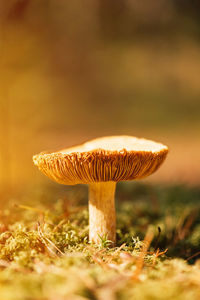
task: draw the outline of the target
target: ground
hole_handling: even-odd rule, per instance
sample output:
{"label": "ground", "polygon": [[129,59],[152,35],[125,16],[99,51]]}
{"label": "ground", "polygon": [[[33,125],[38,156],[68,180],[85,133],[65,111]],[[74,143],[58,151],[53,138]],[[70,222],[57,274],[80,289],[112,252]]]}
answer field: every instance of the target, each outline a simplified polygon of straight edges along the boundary
{"label": "ground", "polygon": [[117,188],[116,198],[117,214],[117,248],[110,248],[110,242],[103,238],[100,246],[91,245],[88,241],[87,190],[86,186],[64,187],[57,185],[52,185],[26,190],[23,194],[13,195],[4,200],[0,213],[1,218],[0,231],[0,300],[77,300],[96,299],[100,300],[129,299],[139,300],[148,299],[200,299],[200,248],[200,188],[180,185],[170,185],[142,183],[120,183]]}

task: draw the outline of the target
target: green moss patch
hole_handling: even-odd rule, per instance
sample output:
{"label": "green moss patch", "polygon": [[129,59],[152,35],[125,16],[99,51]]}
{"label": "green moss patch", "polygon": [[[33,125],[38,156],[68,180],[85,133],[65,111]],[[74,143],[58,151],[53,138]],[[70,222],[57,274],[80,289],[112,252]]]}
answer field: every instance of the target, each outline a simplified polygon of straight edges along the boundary
{"label": "green moss patch", "polygon": [[93,245],[88,242],[88,227],[87,190],[81,186],[70,188],[55,188],[51,186],[28,192],[24,195],[12,197],[1,206],[0,218],[0,300],[40,300],[129,299],[200,299],[200,265],[199,261],[200,253],[200,189],[180,186],[154,186],[143,184],[119,184],[117,192],[117,248],[109,248],[109,242],[104,237],[100,246]]}

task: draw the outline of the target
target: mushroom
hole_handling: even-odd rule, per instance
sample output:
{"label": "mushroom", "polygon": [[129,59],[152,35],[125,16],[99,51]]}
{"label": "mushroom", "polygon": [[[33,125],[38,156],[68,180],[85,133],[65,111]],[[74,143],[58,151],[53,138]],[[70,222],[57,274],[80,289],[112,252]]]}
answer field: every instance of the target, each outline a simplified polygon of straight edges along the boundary
{"label": "mushroom", "polygon": [[116,183],[120,181],[125,181],[139,179],[146,177],[155,172],[164,161],[168,152],[168,147],[160,143],[145,139],[128,136],[109,136],[92,140],[81,145],[55,152],[48,153],[44,152],[37,155],[33,156],[33,162],[43,173],[58,183],[68,185],[85,184],[89,184],[89,237],[90,241],[99,244],[102,238],[106,238],[112,242],[114,247],[116,240],[116,226],[115,203],[115,195]]}

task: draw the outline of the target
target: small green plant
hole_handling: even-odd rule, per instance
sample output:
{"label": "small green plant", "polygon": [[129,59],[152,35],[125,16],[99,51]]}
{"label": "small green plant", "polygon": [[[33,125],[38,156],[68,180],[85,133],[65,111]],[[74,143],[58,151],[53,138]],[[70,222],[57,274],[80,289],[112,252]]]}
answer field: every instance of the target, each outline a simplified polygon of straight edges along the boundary
{"label": "small green plant", "polygon": [[109,240],[108,239],[107,234],[106,234],[102,236],[98,235],[100,240],[100,244],[99,247],[102,248],[110,248],[108,247],[112,246],[113,242]]}

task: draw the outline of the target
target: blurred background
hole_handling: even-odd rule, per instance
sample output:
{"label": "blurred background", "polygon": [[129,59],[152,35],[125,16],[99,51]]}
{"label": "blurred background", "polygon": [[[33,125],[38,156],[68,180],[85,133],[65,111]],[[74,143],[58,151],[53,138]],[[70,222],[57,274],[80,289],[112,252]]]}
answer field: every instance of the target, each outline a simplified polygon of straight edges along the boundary
{"label": "blurred background", "polygon": [[33,166],[32,155],[45,150],[64,148],[99,136],[125,134],[148,138],[162,142],[170,147],[170,153],[165,163],[158,172],[146,181],[180,182],[188,184],[200,184],[200,4],[198,0],[156,0],[152,1],[122,0],[84,0],[63,1],[51,0],[12,0],[0,2],[0,180],[1,190],[23,188],[28,185],[49,181]]}

